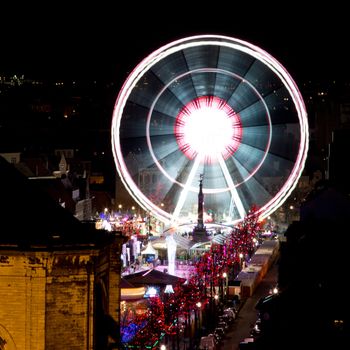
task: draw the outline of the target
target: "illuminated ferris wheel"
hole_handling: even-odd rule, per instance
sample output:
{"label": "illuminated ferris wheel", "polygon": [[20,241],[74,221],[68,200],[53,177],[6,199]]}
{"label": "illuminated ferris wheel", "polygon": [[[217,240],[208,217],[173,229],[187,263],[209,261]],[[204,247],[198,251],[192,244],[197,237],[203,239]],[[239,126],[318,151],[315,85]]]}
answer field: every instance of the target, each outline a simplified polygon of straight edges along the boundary
{"label": "illuminated ferris wheel", "polygon": [[168,44],[155,51],[138,64],[126,80],[116,100],[112,123],[112,145],[116,167],[125,186],[137,202],[145,209],[164,222],[189,222],[197,216],[199,180],[203,175],[204,209],[218,222],[233,223],[241,221],[253,206],[257,207],[262,218],[266,217],[281,205],[294,188],[303,170],[308,148],[308,130],[307,115],[301,95],[295,83],[283,66],[264,50],[247,42],[229,37],[213,35],[204,35],[184,38]]}

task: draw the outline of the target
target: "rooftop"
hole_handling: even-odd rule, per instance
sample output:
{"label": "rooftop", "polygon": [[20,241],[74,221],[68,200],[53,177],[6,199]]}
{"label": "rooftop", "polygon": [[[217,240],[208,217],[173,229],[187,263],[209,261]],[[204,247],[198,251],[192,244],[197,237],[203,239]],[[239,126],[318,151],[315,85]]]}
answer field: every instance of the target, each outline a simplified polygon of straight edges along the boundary
{"label": "rooftop", "polygon": [[116,233],[109,233],[103,230],[96,230],[93,223],[85,223],[80,221],[76,218],[66,209],[56,202],[34,182],[29,180],[22,174],[11,164],[7,162],[4,158],[0,157],[0,188],[2,208],[1,213],[1,217],[3,224],[3,228],[0,234],[0,246],[9,249],[66,249],[67,247],[84,248],[92,248],[109,240],[112,240]]}

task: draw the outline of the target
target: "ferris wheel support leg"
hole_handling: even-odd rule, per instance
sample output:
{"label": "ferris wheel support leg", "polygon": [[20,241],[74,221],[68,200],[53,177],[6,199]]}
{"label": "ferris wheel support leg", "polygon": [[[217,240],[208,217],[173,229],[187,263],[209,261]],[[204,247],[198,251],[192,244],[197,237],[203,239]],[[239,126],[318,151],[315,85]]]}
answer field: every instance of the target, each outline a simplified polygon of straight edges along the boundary
{"label": "ferris wheel support leg", "polygon": [[235,204],[239,213],[240,219],[243,219],[246,215],[246,213],[242,202],[239,196],[235,186],[229,172],[225,162],[221,155],[218,155],[218,157],[219,163],[224,175],[226,181],[228,186],[230,189],[232,198],[231,196],[230,213],[232,208],[233,211],[233,203]]}
{"label": "ferris wheel support leg", "polygon": [[173,213],[172,220],[171,220],[174,224],[178,218],[180,214],[182,208],[185,202],[190,188],[195,175],[199,167],[202,158],[201,154],[196,156],[195,161],[188,177],[185,185],[184,188],[181,193],[175,209]]}

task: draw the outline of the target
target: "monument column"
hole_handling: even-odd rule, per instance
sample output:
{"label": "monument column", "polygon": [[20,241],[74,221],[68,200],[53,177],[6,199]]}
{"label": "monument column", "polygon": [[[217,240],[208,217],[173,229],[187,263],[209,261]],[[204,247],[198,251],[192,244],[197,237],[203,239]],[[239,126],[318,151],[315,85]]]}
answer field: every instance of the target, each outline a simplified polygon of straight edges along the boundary
{"label": "monument column", "polygon": [[204,209],[204,205],[203,184],[203,174],[201,174],[200,177],[199,184],[198,205],[198,211],[197,224],[193,231],[193,240],[196,242],[203,242],[208,240],[207,235],[206,229],[204,225],[203,215]]}

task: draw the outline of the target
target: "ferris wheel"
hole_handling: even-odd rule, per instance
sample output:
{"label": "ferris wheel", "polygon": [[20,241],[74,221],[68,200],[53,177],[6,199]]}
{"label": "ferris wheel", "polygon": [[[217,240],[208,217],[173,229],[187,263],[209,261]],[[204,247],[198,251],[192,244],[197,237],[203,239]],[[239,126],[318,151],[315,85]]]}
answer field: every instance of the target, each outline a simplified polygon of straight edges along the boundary
{"label": "ferris wheel", "polygon": [[241,221],[253,206],[258,208],[259,215],[263,218],[268,216],[282,204],[294,188],[303,170],[308,148],[308,128],[307,115],[302,97],[295,83],[287,71],[274,57],[255,45],[235,38],[215,35],[202,35],[184,38],[170,43],[153,52],[135,67],[121,88],[114,107],[112,123],[112,147],[117,170],[125,186],[136,201],[146,210],[163,222],[189,222],[196,219],[198,202],[199,178],[203,177],[204,210],[216,222],[235,223]]}

